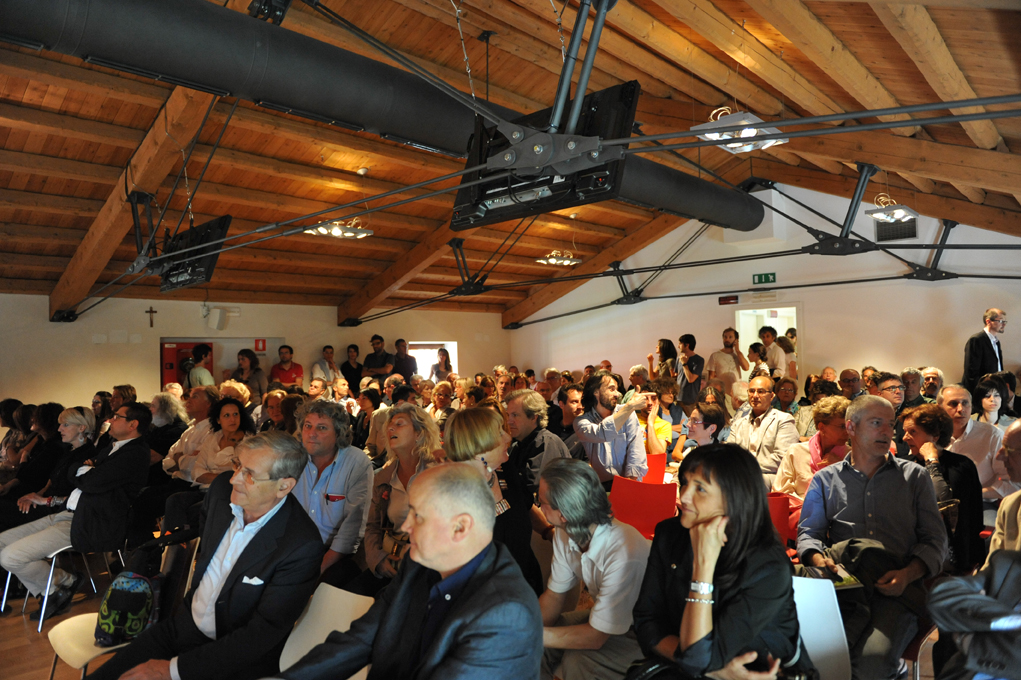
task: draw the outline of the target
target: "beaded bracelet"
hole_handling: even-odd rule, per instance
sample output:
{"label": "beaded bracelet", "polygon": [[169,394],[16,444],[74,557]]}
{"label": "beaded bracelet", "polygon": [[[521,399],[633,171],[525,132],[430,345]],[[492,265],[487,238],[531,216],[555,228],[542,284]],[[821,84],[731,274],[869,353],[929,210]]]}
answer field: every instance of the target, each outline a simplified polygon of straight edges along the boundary
{"label": "beaded bracelet", "polygon": [[710,599],[692,598],[685,598],[686,602],[693,603],[709,604],[710,605],[714,604],[714,600]]}

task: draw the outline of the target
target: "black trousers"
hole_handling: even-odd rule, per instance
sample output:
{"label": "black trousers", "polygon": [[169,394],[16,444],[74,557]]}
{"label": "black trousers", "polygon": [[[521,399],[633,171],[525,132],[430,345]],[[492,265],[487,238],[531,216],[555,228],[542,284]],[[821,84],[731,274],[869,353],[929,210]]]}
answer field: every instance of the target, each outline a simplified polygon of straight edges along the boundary
{"label": "black trousers", "polygon": [[[189,606],[182,606],[176,616],[160,622],[146,630],[127,646],[118,651],[113,657],[87,677],[91,680],[116,680],[124,673],[138,665],[154,659],[167,660],[196,648],[214,642],[197,629]],[[260,678],[271,677],[279,673],[279,656],[285,641],[269,650],[252,650],[251,656],[245,659],[223,659],[221,668],[206,668],[206,676],[212,678],[230,678],[234,680],[256,680]]]}
{"label": "black trousers", "polygon": [[147,629],[128,645],[120,650],[97,670],[87,676],[93,680],[116,680],[124,673],[138,665],[154,659],[168,660],[182,653],[211,642],[213,642],[196,628],[189,607],[182,607],[177,616],[159,623]]}

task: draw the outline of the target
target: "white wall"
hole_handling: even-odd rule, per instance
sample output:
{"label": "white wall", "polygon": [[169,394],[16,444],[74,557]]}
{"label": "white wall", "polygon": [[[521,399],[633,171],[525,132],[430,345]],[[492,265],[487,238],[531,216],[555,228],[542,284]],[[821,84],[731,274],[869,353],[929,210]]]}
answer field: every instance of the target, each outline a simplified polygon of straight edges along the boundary
{"label": "white wall", "polygon": [[[799,357],[803,373],[818,372],[826,365],[860,368],[868,363],[895,372],[908,365],[934,364],[944,369],[950,381],[961,378],[965,339],[982,328],[982,311],[991,306],[1003,307],[1011,320],[1003,337],[1006,367],[1016,370],[1021,362],[1021,281],[959,279],[933,283],[903,280],[777,291],[777,302],[755,303],[744,293],[739,306],[719,306],[718,295],[752,287],[752,273],[777,273],[777,286],[902,275],[908,268],[882,252],[843,257],[804,255],[686,269],[664,273],[647,290],[647,296],[709,292],[713,295],[667,300],[652,300],[632,306],[615,306],[527,326],[512,333],[512,359],[519,367],[576,369],[608,358],[621,375],[654,351],[657,338],[677,339],[682,333],[694,333],[699,343],[696,351],[706,357],[721,346],[721,330],[734,322],[736,309],[797,305],[799,314]],[[686,262],[800,248],[815,241],[796,225],[786,224],[786,240],[753,244],[724,244],[719,228],[711,228],[678,261]],[[939,268],[960,273],[1021,275],[1021,251],[946,251]],[[621,296],[615,280],[592,280],[531,318],[537,319],[609,302]],[[623,262],[625,267],[660,265],[701,226],[691,222]],[[841,223],[847,210],[848,200],[791,187],[781,189]],[[1021,239],[960,225],[952,233],[950,243],[1021,243]],[[840,230],[787,200],[785,212],[815,228],[834,234]],[[923,217],[918,223],[919,239],[906,243],[934,243],[938,234],[938,221]],[[854,230],[869,239],[875,235],[871,221],[861,211]],[[907,260],[927,264],[929,251],[898,251]],[[638,287],[649,275],[630,277],[629,287]],[[742,349],[758,339],[741,337]]]}
{"label": "white wall", "polygon": [[[363,358],[370,350],[369,339],[375,332],[386,338],[388,350],[399,336],[409,341],[457,341],[460,373],[471,374],[505,361],[510,352],[509,332],[501,330],[500,314],[414,311],[406,312],[354,328],[339,328],[336,324],[336,308],[232,303],[212,306],[240,308],[240,317],[230,317],[223,332],[207,328],[199,302],[112,299],[86,313],[73,323],[49,323],[46,296],[0,295],[0,398],[15,397],[27,403],[55,401],[68,405],[87,405],[97,390],[109,390],[115,384],[133,384],[143,400],[159,390],[159,345],[161,337],[229,338],[234,337],[280,337],[295,348],[295,359],[305,367],[307,381],[312,363],[321,357],[321,346],[332,343],[341,361],[348,343],[359,344]],[[153,328],[149,328],[149,316],[144,312],[151,304],[156,311]],[[93,344],[93,335],[107,335],[107,344]],[[111,342],[119,333],[127,342],[117,344]],[[269,352],[275,363],[275,346]]]}

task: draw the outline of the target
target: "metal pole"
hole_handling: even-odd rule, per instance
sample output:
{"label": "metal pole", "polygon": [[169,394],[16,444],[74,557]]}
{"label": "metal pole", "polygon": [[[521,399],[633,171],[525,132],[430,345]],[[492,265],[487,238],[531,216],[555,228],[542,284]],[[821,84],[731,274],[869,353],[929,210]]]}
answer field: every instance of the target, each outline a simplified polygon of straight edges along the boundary
{"label": "metal pole", "polygon": [[579,121],[588,83],[593,67],[601,34],[609,7],[609,0],[599,0],[599,5],[588,44],[585,57],[580,74],[567,124],[565,130],[566,134],[571,135],[575,133]]}
{"label": "metal pole", "polygon": [[558,85],[550,121],[548,132],[554,133],[558,131],[569,96],[572,77],[583,36],[585,26],[592,0],[581,0],[574,27]]}
{"label": "metal pole", "polygon": [[939,240],[938,245],[930,266],[931,269],[937,269],[942,255],[949,238],[951,230],[960,223],[956,221],[947,219],[942,219],[943,230]]}
{"label": "metal pole", "polygon": [[840,234],[840,238],[848,238],[850,234],[857,211],[860,206],[869,178],[878,172],[878,168],[874,165],[858,162],[857,166],[860,174],[859,179],[845,218]]}

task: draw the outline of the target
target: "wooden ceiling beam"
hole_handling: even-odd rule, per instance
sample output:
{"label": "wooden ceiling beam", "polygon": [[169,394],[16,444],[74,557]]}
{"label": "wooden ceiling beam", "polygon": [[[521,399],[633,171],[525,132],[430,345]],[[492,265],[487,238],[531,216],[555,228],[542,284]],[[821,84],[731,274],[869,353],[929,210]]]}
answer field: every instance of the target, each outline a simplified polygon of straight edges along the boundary
{"label": "wooden ceiling beam", "polygon": [[770,84],[813,115],[820,115],[843,112],[842,108],[821,90],[764,45],[752,34],[718,8],[709,0],[655,0],[659,5],[673,16],[707,39],[737,62]]}
{"label": "wooden ceiling beam", "polygon": [[[667,214],[661,214],[652,220],[589,260],[573,268],[570,273],[574,275],[599,273],[607,270],[611,262],[624,260],[688,221],[687,219]],[[586,280],[578,280],[547,284],[523,301],[518,303],[503,313],[502,325],[506,327],[510,324],[523,321],[551,303],[584,284]]]}
{"label": "wooden ceiling beam", "polygon": [[[800,0],[746,0],[748,5],[771,24],[847,92],[868,109],[898,107],[900,103],[830,29]],[[893,133],[909,136],[921,129],[916,124],[902,128],[893,129]],[[881,118],[886,121],[910,120],[910,115],[901,114]]]}
{"label": "wooden ceiling beam", "polygon": [[[441,301],[417,308],[422,311],[447,311],[481,313],[501,313],[506,309],[505,305],[465,302]],[[390,309],[402,306],[415,301],[393,297],[382,301],[375,306],[380,309]],[[476,298],[463,298],[468,301]]]}
{"label": "wooden ceiling beam", "polygon": [[[211,164],[251,172],[289,179],[337,190],[357,192],[368,194],[379,194],[404,188],[402,184],[375,179],[367,176],[360,176],[356,173],[334,169],[327,166],[310,166],[221,147],[213,155]],[[449,209],[453,206],[453,198],[450,194],[419,199],[422,204]],[[212,147],[205,145],[197,145],[191,159],[194,162],[204,162],[209,156]],[[397,200],[412,196],[418,196],[429,192],[423,189],[405,191],[389,200]]]}
{"label": "wooden ceiling beam", "polygon": [[[965,76],[928,11],[920,4],[901,4],[873,1],[870,6],[890,33],[898,42],[918,68],[930,86],[943,101],[953,101],[977,98],[978,96]],[[976,147],[1007,152],[1009,151],[993,120],[980,120],[960,123]],[[973,202],[982,203],[986,195],[980,189],[954,186]],[[985,107],[951,108],[952,113],[957,115],[983,112]],[[1021,203],[1021,188],[1012,195]]]}
{"label": "wooden ceiling beam", "polygon": [[0,74],[39,82],[47,85],[104,97],[110,97],[126,102],[154,108],[162,106],[171,92],[170,88],[105,73],[95,69],[72,65],[59,61],[0,48]]}
{"label": "wooden ceiling beam", "polygon": [[[1017,0],[914,0],[914,4],[933,7],[941,7],[956,8],[1018,10]],[[817,2],[834,2],[867,3],[872,4],[876,0],[813,0]],[[902,4],[898,1],[888,0],[888,4]]]}
{"label": "wooden ceiling beam", "polygon": [[[240,129],[316,146],[323,149],[346,154],[365,154],[387,164],[395,164],[417,170],[427,170],[441,175],[465,169],[463,161],[456,160],[403,146],[321,125],[239,105],[230,121],[229,127]],[[214,108],[209,118],[211,122],[222,125],[230,110],[230,105],[220,101]]]}
{"label": "wooden ceiling beam", "polygon": [[[570,250],[576,255],[592,256],[600,252],[601,247],[593,246],[586,244],[579,244],[541,237],[526,235],[517,240],[517,247],[527,247],[542,250]],[[457,236],[464,239],[469,243],[475,243],[480,241],[499,245],[504,242],[509,233],[486,227],[481,227],[469,232],[456,232],[451,238]],[[508,242],[517,237],[512,237]],[[458,236],[459,233],[464,235]]]}
{"label": "wooden ceiling beam", "polygon": [[[452,268],[434,265],[424,270],[415,277],[415,281],[430,282],[442,282],[449,285],[448,290],[461,283],[461,278],[458,271]],[[494,285],[519,283],[534,280],[539,277],[534,275],[512,274],[496,271],[488,277],[487,282]]]}
{"label": "wooden ceiling beam", "polygon": [[37,134],[45,134],[79,139],[132,149],[137,148],[145,136],[145,131],[112,124],[5,103],[0,103],[0,125]]}
{"label": "wooden ceiling beam", "polygon": [[844,166],[840,163],[811,154],[800,152],[793,152],[793,154],[802,158],[830,173],[839,175],[843,173]]}
{"label": "wooden ceiling beam", "polygon": [[16,173],[24,173],[79,181],[92,182],[108,185],[113,184],[119,179],[122,169],[118,167],[78,161],[70,159],[0,149],[0,170]]}
{"label": "wooden ceiling beam", "polygon": [[91,217],[97,214],[103,206],[103,200],[90,199],[4,189],[0,189],[0,208],[7,208],[19,210],[27,210],[45,213],[71,215],[81,217]]}
{"label": "wooden ceiling beam", "polygon": [[[517,24],[498,21],[477,6],[472,10],[462,5],[460,27],[466,35],[478,35],[487,30],[495,33],[489,39],[491,47],[512,55],[559,77],[562,65],[562,58],[558,38],[556,50],[551,43],[540,40],[542,34],[526,32]],[[634,69],[627,69],[612,60],[602,60],[592,71],[589,83],[590,90],[601,90],[635,78]],[[445,26],[452,27],[457,25],[452,5],[442,0],[392,0],[396,3],[430,18]],[[575,71],[571,81],[576,82],[580,71]],[[458,81],[466,81],[466,73],[461,73]]]}
{"label": "wooden ceiling beam", "polygon": [[[643,95],[665,98],[675,97],[677,90],[696,96],[709,97],[709,101],[721,101],[726,95],[700,81],[692,84],[690,76],[669,62],[637,45],[613,30],[604,29],[600,40],[596,66],[605,70],[623,81],[638,79],[642,86]],[[555,48],[557,55],[555,62],[562,66],[560,55],[560,37],[551,18],[552,8],[528,2],[515,3],[510,0],[466,0],[466,4],[526,33],[544,39]],[[568,8],[563,19],[565,43],[569,38],[574,20],[565,15],[573,9]],[[587,22],[586,35],[590,34],[592,22]],[[583,50],[587,48],[587,37],[583,42]],[[555,73],[559,76],[559,66]]]}
{"label": "wooden ceiling beam", "polygon": [[854,160],[874,164],[886,170],[902,174],[914,174],[928,179],[966,185],[1011,194],[1021,185],[1021,157],[999,152],[877,133],[861,132],[850,132],[838,135],[792,139],[786,146],[792,152],[803,152],[838,161]]}
{"label": "wooden ceiling beam", "polygon": [[[783,112],[782,102],[746,78],[736,73],[725,64],[657,20],[650,14],[630,3],[619,3],[607,17],[607,24],[645,46],[661,54],[672,62],[690,71],[707,82],[714,84],[720,89],[745,103],[753,110],[777,116]],[[695,97],[701,101],[718,105],[728,98],[714,100]],[[564,13],[565,21],[573,19],[574,13],[569,10]],[[539,0],[527,0],[533,3]]]}
{"label": "wooden ceiling beam", "polygon": [[130,204],[126,202],[124,187],[131,186],[138,190],[154,193],[166,177],[180,151],[176,140],[190,140],[197,134],[205,112],[213,99],[212,95],[177,87],[172,93],[124,171],[122,178],[114,187],[50,297],[50,317],[59,310],[71,309],[83,299],[131,226]]}
{"label": "wooden ceiling beam", "polygon": [[[903,187],[895,189],[898,202],[908,205],[922,214],[939,219],[951,219],[970,226],[1015,236],[1021,236],[1021,211],[1012,211],[985,205],[977,205],[961,199],[914,191]],[[856,177],[834,175],[801,167],[796,168],[774,162],[764,161],[754,163],[754,174],[759,177],[794,186],[802,187],[827,194],[849,198],[853,195],[857,181]]]}
{"label": "wooden ceiling beam", "polygon": [[[409,282],[402,286],[394,295],[402,298],[417,299],[424,299],[448,293],[452,287],[428,283]],[[502,300],[518,302],[524,300],[528,294],[520,291],[500,289],[486,292],[467,299],[473,299],[491,301]]]}
{"label": "wooden ceiling beam", "polygon": [[432,264],[437,261],[448,247],[446,242],[455,237],[464,238],[471,235],[472,231],[453,232],[447,224],[435,230],[424,238],[415,248],[400,257],[385,271],[373,279],[343,302],[337,308],[338,326],[348,319],[356,319],[366,314],[372,309],[388,298]]}

